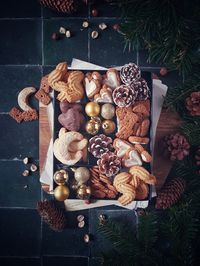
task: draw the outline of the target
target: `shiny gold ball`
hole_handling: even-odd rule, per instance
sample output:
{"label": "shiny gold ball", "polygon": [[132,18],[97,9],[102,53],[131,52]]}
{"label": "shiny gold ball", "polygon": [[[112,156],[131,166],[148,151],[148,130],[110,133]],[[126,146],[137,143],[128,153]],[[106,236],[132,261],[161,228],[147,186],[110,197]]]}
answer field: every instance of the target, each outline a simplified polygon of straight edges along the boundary
{"label": "shiny gold ball", "polygon": [[101,122],[100,118],[96,117],[92,117],[86,124],[86,130],[88,134],[95,135],[98,133],[101,127]]}
{"label": "shiny gold ball", "polygon": [[55,183],[59,185],[63,185],[68,182],[69,178],[69,177],[68,173],[64,170],[58,170],[60,171],[56,171],[53,178],[54,178]]}
{"label": "shiny gold ball", "polygon": [[69,196],[70,192],[67,186],[61,185],[60,185],[56,187],[54,191],[54,195],[56,199],[56,200],[61,201],[62,201],[66,200]]}
{"label": "shiny gold ball", "polygon": [[112,119],[114,117],[115,113],[115,108],[112,104],[108,103],[104,104],[103,104],[101,108],[101,116],[105,119]]}
{"label": "shiny gold ball", "polygon": [[85,185],[82,185],[78,188],[77,193],[77,197],[80,199],[85,199],[83,200],[88,199],[89,199],[91,195],[91,189],[90,187]]}
{"label": "shiny gold ball", "polygon": [[75,179],[78,183],[78,185],[81,185],[87,182],[90,177],[90,171],[85,167],[81,167],[77,168],[74,174],[74,177]]}
{"label": "shiny gold ball", "polygon": [[86,104],[85,109],[86,114],[91,117],[95,117],[99,115],[100,113],[100,105],[98,103],[92,102],[90,102]]}
{"label": "shiny gold ball", "polygon": [[102,128],[105,134],[111,134],[115,131],[116,127],[115,123],[111,120],[104,120],[102,123]]}

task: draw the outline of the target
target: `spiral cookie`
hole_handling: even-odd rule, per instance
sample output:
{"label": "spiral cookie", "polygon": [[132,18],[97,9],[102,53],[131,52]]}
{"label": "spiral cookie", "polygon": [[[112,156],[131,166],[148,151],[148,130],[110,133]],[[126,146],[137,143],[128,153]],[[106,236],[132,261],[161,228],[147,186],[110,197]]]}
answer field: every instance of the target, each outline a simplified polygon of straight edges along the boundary
{"label": "spiral cookie", "polygon": [[129,169],[129,173],[133,176],[136,176],[147,184],[155,185],[156,181],[156,177],[150,174],[144,167],[140,166],[133,166]]}
{"label": "spiral cookie", "polygon": [[137,97],[137,90],[134,91],[133,89],[126,85],[122,85],[118,87],[113,91],[113,99],[115,104],[120,107],[128,107],[134,104]]}
{"label": "spiral cookie", "polygon": [[129,85],[136,81],[137,80],[141,78],[141,73],[140,69],[137,65],[133,63],[131,63],[124,65],[121,69],[120,73],[120,77],[123,83]]}
{"label": "spiral cookie", "polygon": [[113,184],[117,190],[118,191],[123,194],[118,199],[118,200],[122,205],[126,205],[130,203],[134,200],[135,196],[135,190],[133,186],[129,184],[130,181],[132,177],[131,174],[124,172],[121,173],[115,176]]}
{"label": "spiral cookie", "polygon": [[55,90],[60,92],[61,91],[65,89],[66,89],[67,84],[64,80],[66,79],[67,73],[67,64],[63,62],[64,63],[59,63],[56,67],[56,69],[51,72],[48,76],[48,84]]}

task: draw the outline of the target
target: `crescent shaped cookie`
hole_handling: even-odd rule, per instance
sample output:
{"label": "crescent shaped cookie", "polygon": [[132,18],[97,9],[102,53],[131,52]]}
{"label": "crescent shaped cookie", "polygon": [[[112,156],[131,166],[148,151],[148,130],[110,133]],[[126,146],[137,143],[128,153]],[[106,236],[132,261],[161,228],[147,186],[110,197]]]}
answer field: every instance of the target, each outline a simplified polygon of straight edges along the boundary
{"label": "crescent shaped cookie", "polygon": [[87,145],[87,141],[83,136],[83,135],[79,133],[74,131],[68,132],[64,129],[62,127],[59,133],[59,137],[55,140],[53,149],[55,157],[62,163],[68,165],[73,165],[82,159],[83,155],[83,150]]}

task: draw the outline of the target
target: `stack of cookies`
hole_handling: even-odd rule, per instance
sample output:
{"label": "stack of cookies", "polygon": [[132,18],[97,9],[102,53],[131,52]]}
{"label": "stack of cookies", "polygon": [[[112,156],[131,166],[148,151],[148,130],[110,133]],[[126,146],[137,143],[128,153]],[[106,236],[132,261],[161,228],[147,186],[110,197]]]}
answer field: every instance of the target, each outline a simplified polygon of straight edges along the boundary
{"label": "stack of cookies", "polygon": [[60,113],[58,119],[54,119],[56,124],[58,120],[61,128],[58,136],[54,142],[54,156],[62,163],[64,167],[75,166],[86,166],[90,171],[90,178],[87,182],[91,189],[91,194],[95,199],[102,198],[118,199],[122,205],[126,205],[130,203],[134,200],[142,200],[148,198],[149,190],[149,185],[155,184],[156,180],[154,176],[146,169],[152,158],[148,150],[151,102],[151,92],[146,82],[141,76],[141,72],[138,66],[134,63],[130,63],[122,67],[120,72],[114,69],[110,69],[104,74],[96,71],[85,73],[81,71],[68,71],[66,63],[60,63],[48,76],[48,80],[49,86],[55,90],[57,94],[57,99],[60,105]]}

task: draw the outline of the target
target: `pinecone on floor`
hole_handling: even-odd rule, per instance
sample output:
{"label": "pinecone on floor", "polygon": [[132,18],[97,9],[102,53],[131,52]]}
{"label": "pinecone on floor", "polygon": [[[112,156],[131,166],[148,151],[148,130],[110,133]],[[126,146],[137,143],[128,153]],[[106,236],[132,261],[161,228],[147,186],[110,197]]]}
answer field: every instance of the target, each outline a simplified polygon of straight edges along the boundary
{"label": "pinecone on floor", "polygon": [[190,95],[186,100],[186,107],[192,116],[200,116],[200,91],[196,92],[194,92],[190,94]]}
{"label": "pinecone on floor", "polygon": [[41,201],[37,203],[37,210],[41,217],[44,221],[46,223],[50,226],[50,228],[54,230],[55,231],[62,231],[66,226],[66,220],[65,213],[64,209],[60,208],[56,202],[52,200],[53,201]]}
{"label": "pinecone on floor", "polygon": [[167,209],[171,207],[173,205],[179,200],[185,189],[186,184],[184,179],[177,177],[172,179],[171,179],[164,184],[163,188],[159,191],[156,199],[156,203],[155,207],[158,209]]}
{"label": "pinecone on floor", "polygon": [[198,148],[195,154],[196,166],[197,164],[198,170],[198,174],[200,174],[200,148]]}
{"label": "pinecone on floor", "polygon": [[187,140],[182,134],[176,133],[177,134],[172,134],[165,136],[162,142],[162,146],[163,148],[162,152],[164,152],[164,156],[170,158],[170,160],[174,161],[175,160],[183,160],[185,156],[187,156],[189,153],[190,146]]}
{"label": "pinecone on floor", "polygon": [[42,5],[49,8],[54,10],[58,12],[69,14],[70,14],[76,11],[77,10],[77,6],[78,4],[77,0],[39,0],[41,5]]}

